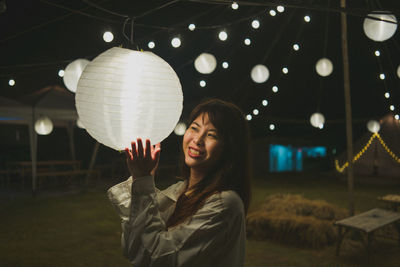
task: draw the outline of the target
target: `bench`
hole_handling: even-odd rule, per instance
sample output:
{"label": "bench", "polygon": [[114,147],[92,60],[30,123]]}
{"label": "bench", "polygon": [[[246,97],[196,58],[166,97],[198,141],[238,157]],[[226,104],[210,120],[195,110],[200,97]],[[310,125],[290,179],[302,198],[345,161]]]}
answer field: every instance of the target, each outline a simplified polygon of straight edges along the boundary
{"label": "bench", "polygon": [[[337,257],[339,254],[341,244],[346,234],[351,230],[357,230],[362,232],[366,234],[366,242],[364,242],[368,255],[370,255],[370,243],[373,236],[373,232],[385,226],[393,223],[400,234],[400,213],[386,210],[378,208],[373,209],[368,211],[345,219],[335,222],[334,225],[338,226],[338,239],[336,251]],[[399,242],[400,245],[400,239]]]}

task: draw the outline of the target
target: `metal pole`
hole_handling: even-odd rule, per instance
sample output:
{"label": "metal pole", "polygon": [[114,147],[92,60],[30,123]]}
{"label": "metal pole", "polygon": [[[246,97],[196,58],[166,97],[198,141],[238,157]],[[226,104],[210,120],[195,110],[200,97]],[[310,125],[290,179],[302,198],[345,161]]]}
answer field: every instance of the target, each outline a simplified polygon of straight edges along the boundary
{"label": "metal pole", "polygon": [[[353,191],[354,187],[353,159],[353,147],[352,124],[351,104],[350,85],[350,80],[349,65],[348,52],[347,29],[347,18],[345,13],[341,11],[341,29],[342,51],[343,63],[344,85],[345,102],[346,120],[346,130],[347,152],[347,159],[349,164],[347,170],[347,183],[348,187],[349,207],[349,212],[351,216],[354,215],[355,210],[354,195]],[[341,7],[343,10],[346,6],[346,0],[341,0]]]}

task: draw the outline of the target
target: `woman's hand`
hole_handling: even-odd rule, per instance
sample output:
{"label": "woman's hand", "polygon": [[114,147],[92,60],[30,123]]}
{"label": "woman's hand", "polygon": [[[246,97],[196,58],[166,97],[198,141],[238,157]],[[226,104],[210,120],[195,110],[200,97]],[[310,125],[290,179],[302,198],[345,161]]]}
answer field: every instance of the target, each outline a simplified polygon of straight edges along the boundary
{"label": "woman's hand", "polygon": [[146,147],[144,148],[141,138],[137,138],[137,142],[131,142],[132,149],[126,148],[125,149],[126,158],[127,164],[129,171],[133,178],[136,178],[150,175],[154,175],[156,169],[159,161],[161,148],[160,147],[160,143],[154,146],[152,146],[149,139],[146,139]]}

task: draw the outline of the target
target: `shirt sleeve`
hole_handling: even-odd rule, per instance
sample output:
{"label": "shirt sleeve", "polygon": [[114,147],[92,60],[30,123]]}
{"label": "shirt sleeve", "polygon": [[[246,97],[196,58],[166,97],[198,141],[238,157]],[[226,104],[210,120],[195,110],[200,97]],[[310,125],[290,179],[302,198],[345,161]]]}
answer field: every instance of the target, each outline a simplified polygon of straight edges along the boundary
{"label": "shirt sleeve", "polygon": [[229,233],[235,230],[231,227],[235,225],[240,225],[243,221],[243,216],[234,216],[241,214],[235,205],[227,205],[216,196],[213,196],[206,200],[204,206],[200,209],[191,217],[189,221],[167,230],[164,221],[161,217],[157,206],[156,193],[153,176],[136,178],[132,186],[132,201],[129,218],[128,220],[122,223],[123,232],[122,239],[122,245],[124,256],[128,258],[135,267],[148,266],[158,267],[173,266],[212,266],[208,264],[210,260],[214,260],[218,257],[224,257],[224,249],[229,248],[226,243],[229,238]]}

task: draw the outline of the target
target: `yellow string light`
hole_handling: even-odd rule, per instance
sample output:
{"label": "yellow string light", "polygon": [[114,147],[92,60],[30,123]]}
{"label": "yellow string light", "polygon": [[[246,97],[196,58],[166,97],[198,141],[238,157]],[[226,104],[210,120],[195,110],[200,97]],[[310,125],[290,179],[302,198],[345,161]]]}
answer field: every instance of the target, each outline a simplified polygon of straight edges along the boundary
{"label": "yellow string light", "polygon": [[[372,141],[376,138],[377,138],[382,146],[386,151],[396,162],[400,164],[400,157],[399,157],[392,151],[391,151],[382,138],[378,133],[374,133],[366,144],[354,157],[352,161],[354,163],[365,153],[372,143]],[[339,161],[335,158],[335,167],[337,171],[341,173],[348,167],[349,163],[345,162],[342,166],[339,165]]]}

